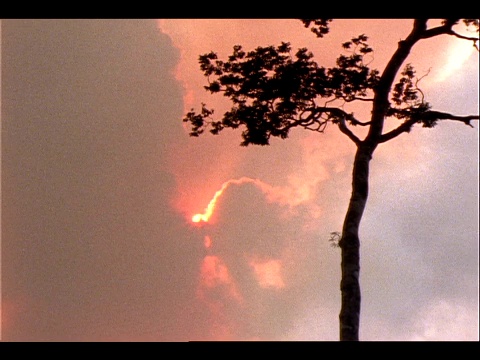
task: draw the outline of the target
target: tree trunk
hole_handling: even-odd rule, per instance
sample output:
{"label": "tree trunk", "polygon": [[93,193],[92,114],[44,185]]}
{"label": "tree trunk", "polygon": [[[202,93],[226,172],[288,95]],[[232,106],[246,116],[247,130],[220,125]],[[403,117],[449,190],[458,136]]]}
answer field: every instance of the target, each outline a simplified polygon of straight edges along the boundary
{"label": "tree trunk", "polygon": [[343,227],[342,235],[339,245],[341,248],[341,255],[342,259],[341,264],[342,275],[340,288],[342,297],[341,306],[341,311],[339,316],[340,322],[340,341],[359,341],[359,328],[361,297],[359,280],[360,266],[360,253],[359,226],[366,204],[368,196],[368,188],[369,164],[374,150],[376,146],[369,146],[364,143],[358,145],[353,167],[352,182],[352,193],[349,204]]}

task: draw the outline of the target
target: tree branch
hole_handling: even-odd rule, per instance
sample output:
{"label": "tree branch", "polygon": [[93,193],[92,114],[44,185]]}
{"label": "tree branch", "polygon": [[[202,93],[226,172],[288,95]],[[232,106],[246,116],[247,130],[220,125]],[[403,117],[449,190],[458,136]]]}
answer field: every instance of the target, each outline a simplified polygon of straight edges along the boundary
{"label": "tree branch", "polygon": [[410,132],[410,131],[413,126],[417,121],[416,119],[409,119],[400,125],[400,126],[393,130],[380,136],[379,141],[377,142],[381,143],[386,142],[396,137],[405,132]]}
{"label": "tree branch", "polygon": [[452,27],[456,24],[457,24],[460,19],[447,19],[442,26],[439,26],[434,28],[428,29],[424,29],[421,36],[422,39],[425,39],[433,37],[444,34],[449,34],[453,32]]}
{"label": "tree branch", "polygon": [[338,108],[332,107],[319,107],[318,110],[320,112],[326,112],[330,113],[335,116],[342,118],[343,116],[344,120],[346,120],[350,121],[353,125],[357,125],[364,126],[370,125],[371,122],[364,122],[359,120],[355,118],[353,113],[348,113]]}
{"label": "tree branch", "polygon": [[412,30],[405,40],[401,40],[398,44],[398,48],[392,56],[386,66],[374,91],[375,95],[372,110],[372,123],[368,133],[366,139],[376,141],[380,138],[383,130],[385,115],[389,108],[390,107],[388,97],[390,93],[393,82],[402,64],[409,55],[410,51],[415,44],[424,36],[427,31],[427,19],[415,19],[413,28]]}
{"label": "tree branch", "polygon": [[[296,126],[300,126],[306,129],[319,132],[323,132],[329,120],[338,123],[340,131],[349,137],[357,145],[361,143],[361,141],[347,126],[346,120],[350,121],[354,125],[367,126],[371,122],[364,122],[359,120],[354,117],[353,113],[348,113],[341,109],[336,107],[316,107],[305,110],[311,112],[305,119],[298,119],[289,124],[288,129]],[[324,113],[329,114],[329,119],[325,119],[322,122],[320,118]],[[311,126],[317,122],[318,127],[313,127]]]}
{"label": "tree branch", "polygon": [[425,39],[443,34],[454,36],[460,39],[468,40],[469,41],[473,41],[473,45],[478,51],[479,49],[477,43],[479,40],[479,38],[465,36],[457,33],[453,30],[453,26],[458,23],[459,19],[447,19],[443,25],[430,29],[423,31],[421,38]]}
{"label": "tree branch", "polygon": [[361,140],[347,127],[346,122],[346,116],[342,116],[344,117],[341,117],[338,125],[341,132],[348,136],[356,145],[359,145],[361,142]]}
{"label": "tree branch", "polygon": [[344,97],[341,98],[346,102],[352,102],[357,100],[362,101],[368,102],[372,102],[375,100],[372,98],[363,98],[354,96],[350,99],[347,99]]}
{"label": "tree branch", "polygon": [[366,125],[366,123],[362,122],[354,117],[353,113],[349,114],[342,110],[338,108],[318,108],[324,112],[328,112],[332,115],[338,118],[338,124],[340,131],[349,137],[355,144],[359,145],[362,141],[347,127],[346,120],[353,122],[351,123]]}
{"label": "tree branch", "polygon": [[475,50],[480,51],[478,46],[477,43],[480,39],[477,37],[478,38],[472,37],[468,37],[457,33],[452,30],[451,31],[447,33],[460,39],[468,40],[469,41],[473,41],[473,46],[477,49]]}
{"label": "tree branch", "polygon": [[450,120],[463,122],[464,124],[469,126],[473,128],[473,127],[470,123],[471,120],[479,120],[480,116],[478,115],[459,116],[443,112],[433,111],[426,111],[420,118],[419,120]]}
{"label": "tree branch", "polygon": [[476,115],[460,116],[442,112],[434,111],[427,111],[421,115],[421,116],[409,119],[403,123],[397,128],[389,132],[382,135],[379,140],[379,144],[390,140],[405,132],[409,132],[416,122],[417,123],[427,120],[429,121],[446,120],[459,121],[464,123],[464,124],[473,128],[470,122],[473,120],[479,120],[480,116]]}

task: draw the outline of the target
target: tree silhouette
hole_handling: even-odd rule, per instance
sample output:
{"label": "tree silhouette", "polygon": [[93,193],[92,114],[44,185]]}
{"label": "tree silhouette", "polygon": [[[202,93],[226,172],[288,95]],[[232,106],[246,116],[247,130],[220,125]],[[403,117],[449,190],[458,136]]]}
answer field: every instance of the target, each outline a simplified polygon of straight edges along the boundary
{"label": "tree silhouette", "polygon": [[[234,46],[232,55],[225,61],[219,60],[216,53],[210,52],[199,57],[200,68],[208,79],[208,85],[204,88],[211,93],[222,93],[232,102],[232,107],[217,121],[212,118],[214,111],[203,104],[199,114],[192,109],[182,120],[190,124],[190,136],[198,136],[208,129],[213,134],[218,134],[225,128],[242,128],[242,146],[255,145],[268,145],[271,137],[287,138],[291,128],[298,127],[322,133],[329,124],[335,124],[356,146],[352,177],[352,191],[338,244],[341,249],[341,283],[340,340],[358,340],[361,297],[359,278],[360,243],[359,228],[368,197],[369,183],[369,163],[377,146],[411,130],[417,124],[431,129],[441,121],[449,120],[460,122],[473,127],[470,121],[479,119],[479,115],[458,115],[432,110],[418,84],[420,80],[411,64],[403,65],[408,57],[412,48],[420,41],[443,35],[453,36],[464,41],[472,41],[478,52],[478,37],[464,36],[454,30],[455,25],[463,24],[479,33],[479,21],[475,19],[444,19],[440,25],[428,28],[428,19],[416,19],[408,36],[401,41],[382,72],[370,68],[364,57],[374,51],[367,43],[368,37],[362,34],[341,45],[347,54],[338,56],[335,67],[327,68],[318,65],[313,59],[313,54],[303,47],[293,54],[289,42],[283,42],[278,46],[259,47],[246,53],[240,45]],[[363,121],[342,109],[343,103],[362,102],[371,103],[371,118]],[[302,19],[303,25],[320,38],[328,34],[331,19]],[[399,126],[384,133],[384,124],[387,118],[399,119]],[[369,129],[363,139],[357,136],[352,129],[358,126]]]}

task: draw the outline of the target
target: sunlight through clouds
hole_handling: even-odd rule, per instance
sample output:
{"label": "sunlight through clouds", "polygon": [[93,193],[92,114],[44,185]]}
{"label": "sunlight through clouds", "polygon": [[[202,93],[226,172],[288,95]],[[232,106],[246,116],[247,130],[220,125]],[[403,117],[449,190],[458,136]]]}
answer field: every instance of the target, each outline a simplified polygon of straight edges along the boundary
{"label": "sunlight through clouds", "polygon": [[478,58],[478,53],[474,46],[473,46],[471,42],[463,41],[455,41],[448,47],[448,55],[444,64],[437,72],[436,78],[435,76],[434,81],[437,82],[444,82],[448,78],[455,75],[456,72],[461,69],[464,64],[466,63],[470,56],[476,55]]}

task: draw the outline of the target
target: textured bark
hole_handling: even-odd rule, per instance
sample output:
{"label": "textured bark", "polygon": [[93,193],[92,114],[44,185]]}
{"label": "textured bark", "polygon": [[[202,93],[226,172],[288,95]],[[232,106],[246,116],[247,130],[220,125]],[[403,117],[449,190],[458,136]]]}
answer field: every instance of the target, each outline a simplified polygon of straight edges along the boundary
{"label": "textured bark", "polygon": [[354,162],[352,178],[352,193],[343,226],[342,237],[339,243],[341,250],[341,255],[342,259],[341,264],[342,277],[340,286],[341,290],[341,311],[339,316],[340,320],[340,341],[359,341],[359,328],[361,297],[359,278],[360,268],[360,252],[359,229],[360,223],[366,204],[368,196],[368,187],[369,165],[375,147],[360,144],[357,150]]}

